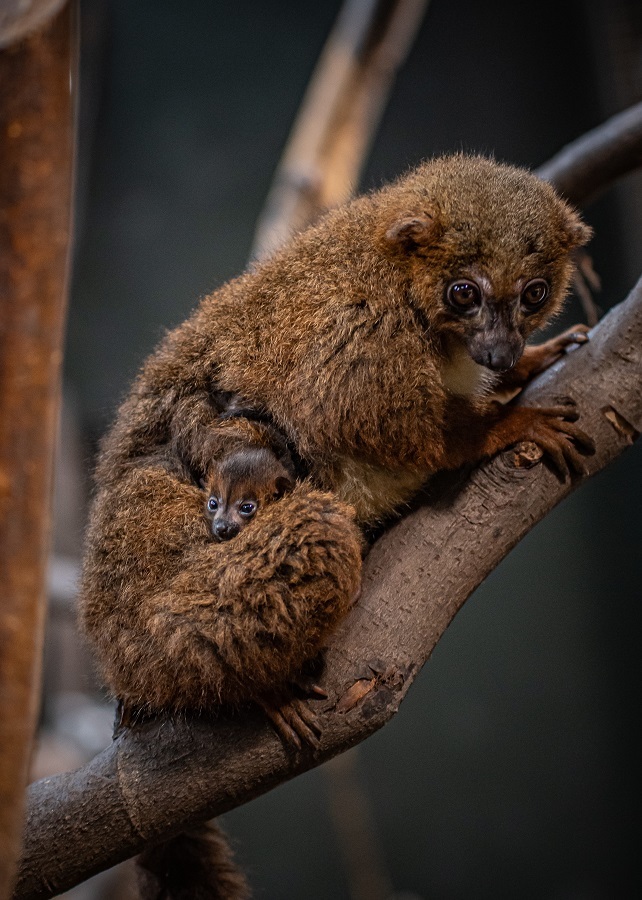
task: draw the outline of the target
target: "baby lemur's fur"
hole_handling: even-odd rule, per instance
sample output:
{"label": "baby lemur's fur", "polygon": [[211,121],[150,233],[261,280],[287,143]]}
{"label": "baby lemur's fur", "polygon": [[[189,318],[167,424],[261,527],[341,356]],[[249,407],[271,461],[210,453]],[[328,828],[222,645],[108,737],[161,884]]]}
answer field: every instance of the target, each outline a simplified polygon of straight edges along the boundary
{"label": "baby lemur's fur", "polygon": [[205,485],[205,511],[210,524],[212,535],[216,540],[223,541],[232,539],[252,520],[260,508],[280,497],[294,486],[292,475],[269,448],[249,445],[244,448],[236,449],[213,461]]}
{"label": "baby lemur's fur", "polygon": [[[203,708],[265,696],[294,677],[304,661],[318,652],[347,611],[360,579],[360,526],[374,524],[398,508],[435,472],[474,463],[524,439],[540,444],[558,470],[581,469],[591,442],[575,424],[572,408],[532,409],[498,405],[490,392],[517,388],[561,354],[571,335],[525,350],[526,339],[560,310],[572,272],[571,251],[588,240],[590,231],[549,186],[527,172],[482,158],[459,155],[429,161],[395,183],[331,212],[274,256],[204,299],[188,321],[170,333],[146,362],[103,445],[96,471],[97,490],[88,533],[80,605],[83,625],[98,654],[105,680],[115,695],[152,709]],[[228,543],[212,542],[198,483],[221,440],[221,419],[231,396],[260,411],[295,449],[310,475]]]}

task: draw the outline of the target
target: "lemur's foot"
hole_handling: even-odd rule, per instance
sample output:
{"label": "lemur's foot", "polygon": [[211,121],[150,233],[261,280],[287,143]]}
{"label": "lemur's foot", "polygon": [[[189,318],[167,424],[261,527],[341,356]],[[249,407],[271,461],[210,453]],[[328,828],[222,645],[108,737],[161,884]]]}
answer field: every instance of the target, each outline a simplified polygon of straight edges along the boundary
{"label": "lemur's foot", "polygon": [[548,368],[562,357],[569,346],[583,344],[589,341],[588,333],[590,330],[588,326],[583,324],[578,324],[545,342],[532,348],[526,348],[533,351],[533,367],[530,373],[532,377]]}
{"label": "lemur's foot", "polygon": [[561,478],[564,479],[572,473],[583,475],[588,474],[585,456],[595,453],[595,443],[575,422],[580,418],[575,405],[571,403],[547,408],[520,408],[519,413],[525,425],[521,439],[534,442],[542,449]]}
{"label": "lemur's foot", "polygon": [[[302,699],[294,697],[282,703],[272,703],[266,699],[258,702],[286,746],[298,751],[302,749],[304,743],[316,749],[320,746],[318,737],[321,732],[320,724],[315,714]],[[314,684],[319,696],[328,696]]]}

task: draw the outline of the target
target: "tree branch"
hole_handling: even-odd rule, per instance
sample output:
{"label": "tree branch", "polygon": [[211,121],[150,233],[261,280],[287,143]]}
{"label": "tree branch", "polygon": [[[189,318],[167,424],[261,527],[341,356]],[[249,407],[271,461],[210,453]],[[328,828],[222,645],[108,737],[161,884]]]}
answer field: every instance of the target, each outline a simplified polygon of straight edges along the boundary
{"label": "tree branch", "polygon": [[619,178],[642,166],[642,101],[614,116],[601,125],[569,144],[536,171],[538,176],[553,183],[561,194],[573,203],[587,204]]}
{"label": "tree branch", "polygon": [[[292,759],[259,713],[217,719],[158,720],[126,732],[85,768],[38,782],[29,789],[29,821],[17,898],[47,898],[138,852],[147,841],[160,839],[239,805],[356,744],[386,723],[396,712],[409,687],[450,622],[470,594],[530,528],[583,480],[561,483],[547,467],[520,468],[515,451],[508,451],[471,474],[445,484],[420,500],[416,509],[379,538],[365,563],[363,595],[328,650],[324,684],[329,699],[315,705],[324,728],[320,748]],[[642,427],[642,280],[626,301],[611,311],[593,331],[591,341],[543,374],[524,394],[523,402],[543,404],[560,395],[573,397],[580,411],[583,426],[595,440],[598,452],[587,461],[591,475],[603,468],[635,441]],[[607,153],[602,168],[593,169],[587,184],[587,192],[611,181],[614,172]],[[611,149],[617,155],[623,133],[610,129]],[[556,183],[561,170],[548,166],[548,176]],[[581,186],[575,185],[574,201],[583,198]]]}

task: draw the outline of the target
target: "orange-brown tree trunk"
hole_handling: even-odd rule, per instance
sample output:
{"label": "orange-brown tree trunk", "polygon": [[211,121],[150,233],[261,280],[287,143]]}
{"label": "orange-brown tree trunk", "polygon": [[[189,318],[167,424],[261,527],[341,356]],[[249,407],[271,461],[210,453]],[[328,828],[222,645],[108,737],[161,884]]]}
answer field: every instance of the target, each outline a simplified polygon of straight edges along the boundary
{"label": "orange-brown tree trunk", "polygon": [[0,51],[0,899],[10,896],[21,839],[24,790],[38,707],[41,653],[45,610],[45,577],[50,525],[52,466],[60,390],[61,354],[69,251],[73,145],[71,71],[71,10],[68,6],[42,30]]}

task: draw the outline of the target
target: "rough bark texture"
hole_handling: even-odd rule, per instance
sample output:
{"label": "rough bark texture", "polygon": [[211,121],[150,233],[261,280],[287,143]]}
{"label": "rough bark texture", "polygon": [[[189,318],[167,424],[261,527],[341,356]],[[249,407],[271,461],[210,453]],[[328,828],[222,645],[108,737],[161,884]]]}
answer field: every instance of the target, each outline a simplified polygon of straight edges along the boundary
{"label": "rough bark texture", "polygon": [[51,481],[59,396],[62,331],[64,319],[72,184],[72,101],[70,93],[70,13],[68,8],[46,30],[0,52],[0,199],[0,459],[0,785],[0,898],[9,896],[22,826],[23,794],[38,703],[45,603],[45,571],[49,538]]}
{"label": "rough bark texture", "polygon": [[[86,768],[37,783],[30,788],[30,818],[18,898],[48,898],[96,872],[139,851],[147,840],[180,831],[189,825],[229,810],[364,739],[392,717],[420,668],[467,597],[525,533],[582,481],[562,482],[542,464],[529,469],[518,464],[524,457],[509,451],[471,474],[423,498],[414,510],[379,539],[366,561],[363,595],[329,650],[323,685],[330,697],[316,705],[324,727],[320,750],[291,758],[261,716],[252,713],[233,719],[152,722],[124,734]],[[632,443],[642,428],[642,282],[625,302],[612,311],[594,331],[591,342],[551,369],[529,389],[523,401],[541,404],[561,395],[573,397],[581,411],[583,427],[596,439],[597,452],[588,462],[591,474],[601,469]]]}

